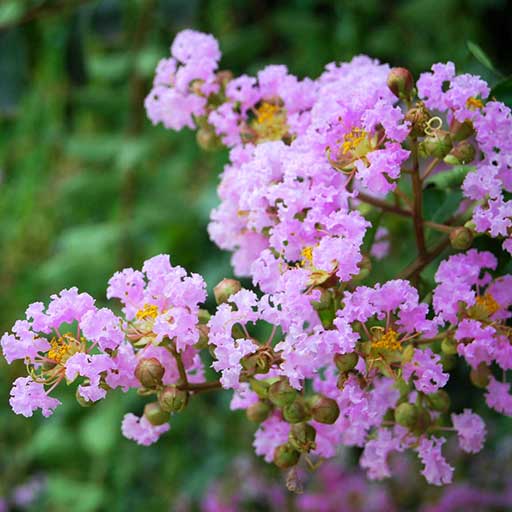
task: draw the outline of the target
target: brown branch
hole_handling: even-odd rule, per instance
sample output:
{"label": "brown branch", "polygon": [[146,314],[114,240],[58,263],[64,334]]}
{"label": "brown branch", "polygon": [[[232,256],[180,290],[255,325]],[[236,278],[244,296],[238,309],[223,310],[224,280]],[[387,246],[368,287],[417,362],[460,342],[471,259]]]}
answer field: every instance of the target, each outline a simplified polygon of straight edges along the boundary
{"label": "brown branch", "polygon": [[212,382],[194,383],[189,383],[185,385],[177,385],[178,389],[192,392],[197,393],[217,390],[222,388],[220,381],[210,381]]}
{"label": "brown branch", "polygon": [[409,279],[419,275],[419,274],[423,269],[425,267],[443,252],[450,244],[449,238],[446,237],[423,256],[419,256],[416,260],[407,267],[399,274],[398,278],[403,279]]}
{"label": "brown branch", "polygon": [[399,207],[389,203],[385,201],[374,197],[360,192],[356,198],[363,202],[379,208],[386,212],[393,213],[403,216],[409,217],[412,216],[412,212]]}
{"label": "brown branch", "polygon": [[412,145],[411,149],[413,157],[413,172],[411,175],[414,199],[413,218],[416,243],[420,259],[424,259],[427,255],[424,232],[423,221],[423,196],[422,183],[419,171],[418,144],[416,138],[412,138]]}

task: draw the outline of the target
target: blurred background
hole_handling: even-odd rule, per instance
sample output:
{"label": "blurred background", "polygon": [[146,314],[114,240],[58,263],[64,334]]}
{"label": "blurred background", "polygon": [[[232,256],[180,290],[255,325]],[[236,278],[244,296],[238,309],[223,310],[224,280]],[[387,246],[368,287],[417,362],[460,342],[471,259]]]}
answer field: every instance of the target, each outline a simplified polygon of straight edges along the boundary
{"label": "blurred background", "polygon": [[[218,250],[208,239],[206,228],[210,211],[217,203],[215,188],[227,153],[201,153],[192,132],[172,133],[147,122],[143,106],[158,59],[168,56],[170,44],[177,31],[188,27],[215,34],[223,52],[222,68],[251,74],[267,63],[284,63],[296,75],[316,77],[330,60],[348,60],[362,52],[395,65],[408,66],[416,76],[435,62],[453,60],[459,70],[481,74],[494,83],[499,77],[484,66],[486,57],[468,49],[468,40],[482,47],[504,77],[512,72],[510,30],[512,23],[512,3],[505,0],[265,0],[0,0],[0,332],[6,331],[23,314],[27,304],[74,285],[104,301],[107,280],[118,268],[140,265],[145,258],[164,252],[170,253],[173,261],[205,276],[210,290],[222,277],[230,276],[229,256]],[[62,512],[187,510],[197,504],[215,479],[231,471],[233,458],[251,458],[252,428],[241,414],[229,412],[229,393],[194,400],[189,412],[173,419],[171,432],[151,448],[141,448],[120,436],[120,420],[127,409],[140,413],[143,402],[135,395],[117,395],[86,411],[69,399],[49,421],[14,416],[7,404],[10,383],[24,368],[0,365],[0,497],[9,500],[11,509]],[[239,510],[268,510],[264,505],[252,503]],[[278,482],[281,477],[267,467],[269,481]],[[512,425],[505,420],[495,428],[506,430]]]}

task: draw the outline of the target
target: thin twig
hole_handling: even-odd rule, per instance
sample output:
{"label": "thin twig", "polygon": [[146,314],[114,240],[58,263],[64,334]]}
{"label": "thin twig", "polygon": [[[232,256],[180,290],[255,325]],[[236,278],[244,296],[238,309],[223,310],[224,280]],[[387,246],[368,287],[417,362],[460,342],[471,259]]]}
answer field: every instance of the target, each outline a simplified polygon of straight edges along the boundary
{"label": "thin twig", "polygon": [[412,212],[391,204],[385,201],[366,194],[359,192],[356,198],[363,202],[379,208],[386,212],[393,213],[403,216],[410,217],[412,216]]}

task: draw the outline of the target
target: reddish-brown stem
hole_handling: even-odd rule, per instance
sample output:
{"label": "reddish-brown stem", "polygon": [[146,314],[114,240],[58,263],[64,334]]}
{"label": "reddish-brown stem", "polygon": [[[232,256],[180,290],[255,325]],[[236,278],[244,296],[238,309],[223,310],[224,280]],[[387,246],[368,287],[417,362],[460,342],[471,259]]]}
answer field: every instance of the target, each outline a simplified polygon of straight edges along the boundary
{"label": "reddish-brown stem", "polygon": [[422,183],[419,171],[418,144],[416,138],[412,138],[412,146],[411,148],[413,160],[413,172],[411,175],[414,200],[413,205],[413,218],[416,242],[419,258],[424,259],[427,255],[424,233],[423,218],[423,198]]}
{"label": "reddish-brown stem", "polygon": [[409,217],[412,216],[412,212],[404,209],[380,199],[371,196],[364,193],[358,193],[357,198],[358,199],[363,202],[379,208],[386,212],[393,213],[403,216]]}
{"label": "reddish-brown stem", "polygon": [[178,389],[192,392],[197,393],[216,390],[222,388],[220,381],[210,381],[212,382],[194,383],[188,383],[185,385],[177,385]]}

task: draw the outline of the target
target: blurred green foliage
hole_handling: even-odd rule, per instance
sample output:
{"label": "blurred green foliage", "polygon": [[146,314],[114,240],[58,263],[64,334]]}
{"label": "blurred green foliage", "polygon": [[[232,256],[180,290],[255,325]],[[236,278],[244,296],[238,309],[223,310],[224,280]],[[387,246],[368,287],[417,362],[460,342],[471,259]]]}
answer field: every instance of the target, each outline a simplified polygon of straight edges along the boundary
{"label": "blurred green foliage", "polygon": [[[230,276],[229,258],[209,242],[206,229],[210,209],[217,204],[215,186],[227,154],[201,154],[190,131],[177,134],[150,125],[142,108],[157,60],[168,55],[168,48],[177,30],[188,27],[210,32],[219,38],[224,56],[221,67],[251,74],[267,63],[284,63],[299,76],[317,76],[328,61],[348,59],[363,52],[394,64],[408,66],[416,75],[436,61],[454,60],[459,70],[481,73],[495,83],[499,77],[471,54],[466,41],[473,41],[484,49],[504,76],[512,72],[505,37],[509,37],[511,4],[505,0],[282,0],[96,0],[3,0],[0,4],[0,325],[3,333],[32,301],[46,299],[50,293],[75,285],[103,301],[108,277],[123,266],[138,266],[146,257],[169,251],[174,262],[204,275],[210,288],[224,276]],[[190,412],[173,419],[171,432],[154,447],[142,448],[120,437],[120,419],[126,410],[141,411],[143,402],[134,395],[111,397],[87,412],[69,399],[50,420],[16,418],[7,407],[9,384],[23,368],[0,366],[0,497],[35,473],[45,473],[49,490],[33,510],[88,512],[94,511],[171,510],[178,495],[200,496],[211,479],[222,472],[233,455],[250,447],[253,430],[239,414],[229,413],[229,396],[207,396],[194,403]],[[510,95],[510,82],[505,82],[497,92]],[[452,198],[433,197],[432,205]],[[397,249],[407,260],[407,247]]]}

